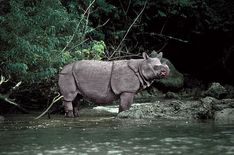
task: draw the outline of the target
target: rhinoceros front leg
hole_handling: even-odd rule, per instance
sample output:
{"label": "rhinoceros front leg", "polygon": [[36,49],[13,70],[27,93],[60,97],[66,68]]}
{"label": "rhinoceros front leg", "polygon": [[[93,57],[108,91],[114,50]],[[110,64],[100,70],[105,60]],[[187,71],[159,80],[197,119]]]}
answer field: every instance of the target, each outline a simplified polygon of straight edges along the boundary
{"label": "rhinoceros front leg", "polygon": [[133,101],[133,100],[135,93],[131,93],[125,92],[120,95],[120,99],[119,112],[121,112],[129,109]]}

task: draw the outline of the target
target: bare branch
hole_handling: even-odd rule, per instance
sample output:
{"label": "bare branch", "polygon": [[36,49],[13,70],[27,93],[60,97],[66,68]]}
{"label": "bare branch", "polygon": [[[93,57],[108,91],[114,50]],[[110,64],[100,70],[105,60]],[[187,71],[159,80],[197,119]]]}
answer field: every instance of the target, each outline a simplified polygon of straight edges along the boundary
{"label": "bare branch", "polygon": [[160,32],[160,34],[162,34],[166,25],[167,22],[165,22]]}
{"label": "bare branch", "polygon": [[57,102],[62,98],[64,97],[62,96],[58,93],[59,94],[55,97],[53,99],[51,103],[47,109],[41,114],[34,119],[38,119],[45,115],[53,105],[53,104]]}
{"label": "bare branch", "polygon": [[126,15],[128,12],[130,7],[131,1],[132,0],[129,0],[128,6],[126,10]]}
{"label": "bare branch", "polygon": [[18,88],[22,83],[22,81],[18,82],[12,89],[14,90]]}
{"label": "bare branch", "polygon": [[0,93],[0,100],[2,100],[10,104],[15,106],[21,111],[24,113],[29,113],[29,112],[18,104],[13,101],[7,97],[9,96],[7,95],[1,95]]}
{"label": "bare branch", "polygon": [[98,26],[94,28],[89,31],[86,31],[86,33],[88,33],[92,32],[97,29],[104,26],[108,23],[110,19],[109,19],[107,20],[103,23],[104,24],[98,25]]}
{"label": "bare branch", "polygon": [[165,44],[156,52],[160,52],[167,46],[168,42],[163,43]]}
{"label": "bare branch", "polygon": [[10,78],[6,79],[5,78],[5,77],[1,75],[0,84],[0,86],[3,82],[4,83],[8,82]]}
{"label": "bare branch", "polygon": [[170,39],[171,40],[180,41],[178,42],[188,43],[189,41],[174,37],[162,34],[156,33],[149,33],[145,32],[144,34],[147,34],[153,36],[157,36],[166,40]]}
{"label": "bare branch", "polygon": [[189,41],[178,38],[177,38],[170,36],[162,34],[153,33],[153,35],[157,35],[157,36],[169,39],[181,42],[186,43],[190,42]]}
{"label": "bare branch", "polygon": [[146,1],[143,7],[143,8],[134,20],[132,24],[130,25],[123,38],[117,47],[112,54],[108,59],[111,59],[117,51],[118,51],[122,44],[128,34],[132,27],[136,22],[143,12],[146,6],[147,2],[148,1]]}
{"label": "bare branch", "polygon": [[63,49],[62,51],[63,53],[70,44],[74,38],[77,31],[79,27],[85,16],[93,4],[94,4],[95,0],[93,0],[83,14],[80,20],[76,26],[75,30],[72,36],[69,41],[68,41],[66,45]]}
{"label": "bare branch", "polygon": [[[18,88],[22,82],[21,81],[19,82],[13,87],[5,94],[0,94],[0,100],[2,100],[10,104],[15,106],[21,111],[25,113],[29,113],[29,112],[18,104],[13,101],[13,99],[9,99],[9,97],[12,93],[12,91]],[[10,78],[6,79],[5,78],[5,77],[1,75],[0,85],[3,83],[8,82]]]}
{"label": "bare branch", "polygon": [[86,33],[89,22],[90,12],[90,8],[87,12],[87,18],[86,16],[85,26],[83,31],[82,40],[86,39],[85,38]]}

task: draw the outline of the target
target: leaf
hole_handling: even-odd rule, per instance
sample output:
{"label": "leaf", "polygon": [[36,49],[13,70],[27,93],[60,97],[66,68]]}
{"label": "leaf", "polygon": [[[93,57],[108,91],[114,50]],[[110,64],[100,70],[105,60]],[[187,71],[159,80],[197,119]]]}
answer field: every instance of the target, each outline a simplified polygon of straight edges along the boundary
{"label": "leaf", "polygon": [[158,10],[158,12],[159,16],[163,17],[167,17],[166,13],[162,12],[164,11]]}

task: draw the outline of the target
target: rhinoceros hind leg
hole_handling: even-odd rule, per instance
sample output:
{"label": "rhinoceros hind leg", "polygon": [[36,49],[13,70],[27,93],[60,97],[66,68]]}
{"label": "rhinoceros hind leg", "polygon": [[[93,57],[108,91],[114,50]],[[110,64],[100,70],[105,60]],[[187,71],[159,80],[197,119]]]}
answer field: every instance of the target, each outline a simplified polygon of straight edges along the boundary
{"label": "rhinoceros hind leg", "polygon": [[66,101],[63,101],[63,103],[65,111],[65,117],[74,117],[73,110],[72,102],[68,101],[70,102]]}
{"label": "rhinoceros hind leg", "polygon": [[[71,93],[67,93],[66,96],[64,94],[64,99],[63,103],[65,111],[65,116],[68,117],[74,117],[73,110],[74,110],[73,105],[73,103],[72,103],[75,99],[77,95],[77,92],[73,92]],[[65,100],[68,99],[70,100]]]}
{"label": "rhinoceros hind leg", "polygon": [[125,92],[120,95],[120,99],[119,112],[121,112],[129,109],[133,101],[133,100],[135,93],[131,93]]}
{"label": "rhinoceros hind leg", "polygon": [[79,117],[80,116],[79,113],[79,107],[81,102],[82,96],[78,94],[73,102],[73,109],[74,115],[75,117]]}

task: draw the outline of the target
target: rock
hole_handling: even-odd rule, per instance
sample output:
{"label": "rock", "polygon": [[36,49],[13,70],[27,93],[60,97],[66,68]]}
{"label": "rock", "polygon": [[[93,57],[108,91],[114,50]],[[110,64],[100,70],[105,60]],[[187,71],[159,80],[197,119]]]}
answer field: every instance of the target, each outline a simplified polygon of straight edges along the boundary
{"label": "rock", "polygon": [[184,78],[183,74],[180,73],[168,59],[162,58],[162,62],[166,61],[168,66],[170,70],[169,76],[163,79],[162,79],[155,81],[155,85],[164,88],[162,89],[173,90],[178,90],[182,88],[184,84]]}
{"label": "rock", "polygon": [[139,104],[133,104],[131,108],[129,109],[131,110],[124,111],[118,114],[117,117],[120,118],[131,118],[135,119],[148,118],[154,118],[154,113],[155,107],[154,109],[154,104],[148,103],[143,103]]}
{"label": "rock", "polygon": [[168,99],[151,103],[149,103],[133,104],[132,106],[129,110],[125,111],[122,112],[117,115],[118,118],[126,118],[139,119],[146,118],[155,119],[159,118],[174,119],[213,119],[215,110],[213,109],[214,105],[219,103],[222,104],[221,101],[211,97],[206,97],[199,100],[186,100]]}
{"label": "rock", "polygon": [[199,119],[213,119],[214,112],[213,111],[213,106],[217,101],[218,100],[212,97],[206,97],[201,99],[200,98],[201,104],[198,108],[195,116],[195,117]]}
{"label": "rock", "polygon": [[211,85],[205,93],[205,95],[207,95],[215,98],[220,99],[224,98],[227,94],[227,90],[219,83],[212,83]]}
{"label": "rock", "polygon": [[152,119],[163,118],[176,120],[181,119],[194,119],[194,107],[198,107],[194,105],[200,105],[200,102],[198,101],[189,101],[183,102],[179,100],[164,100],[162,101],[157,101],[152,103],[148,103],[134,104],[132,106],[129,110],[125,111],[122,112],[117,115],[117,118],[122,118],[141,119]]}
{"label": "rock", "polygon": [[169,99],[181,99],[181,98],[177,93],[171,92],[167,92],[165,97]]}
{"label": "rock", "polygon": [[234,121],[234,108],[227,108],[220,111],[217,111],[214,116],[214,118],[216,122],[225,123],[233,123]]}
{"label": "rock", "polygon": [[204,97],[206,98],[202,98],[200,99],[204,105],[209,105],[215,102],[219,102],[218,101],[216,98],[210,97]]}
{"label": "rock", "polygon": [[213,103],[213,107],[214,111],[220,111],[224,109],[230,108],[234,108],[234,99],[223,99],[221,100],[216,100],[214,104]]}
{"label": "rock", "polygon": [[234,98],[234,87],[231,85],[226,85],[224,86],[228,93],[226,97],[227,98]]}
{"label": "rock", "polygon": [[[92,109],[81,109],[81,116],[111,116],[116,117],[121,119],[125,118],[132,119],[156,119],[160,118],[176,120],[185,120],[189,119],[190,120],[195,119],[195,120],[199,119],[206,120],[208,119],[213,120],[213,118],[216,122],[229,121],[234,121],[234,99],[224,99],[220,100],[212,97],[206,97],[199,100],[192,100],[170,99],[165,99],[157,100],[153,102],[141,103],[134,103],[129,110],[122,112],[118,114],[118,105],[100,106],[95,107]],[[176,94],[171,93],[174,95]]]}

